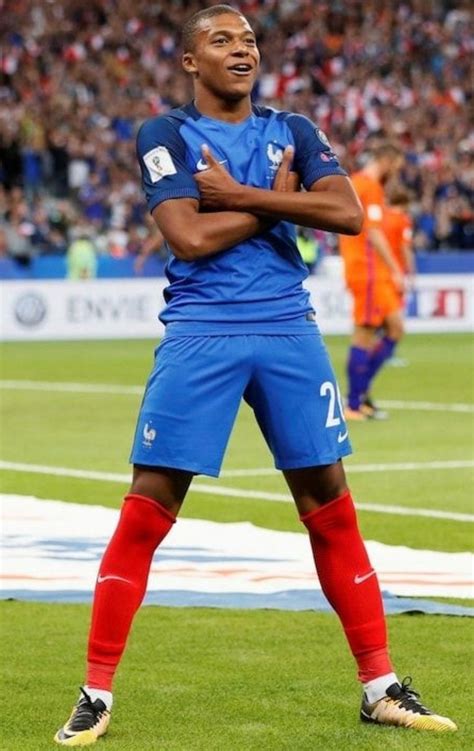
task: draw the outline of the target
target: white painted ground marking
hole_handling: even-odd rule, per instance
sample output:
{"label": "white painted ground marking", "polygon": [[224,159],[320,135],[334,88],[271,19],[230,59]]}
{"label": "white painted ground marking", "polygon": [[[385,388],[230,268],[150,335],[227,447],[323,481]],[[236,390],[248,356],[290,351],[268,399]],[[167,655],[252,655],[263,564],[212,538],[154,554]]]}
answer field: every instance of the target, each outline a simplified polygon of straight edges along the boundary
{"label": "white painted ground marking", "polygon": [[[303,527],[297,532],[284,532],[258,527],[248,522],[219,523],[207,520],[181,518],[167,537],[162,555],[153,561],[148,584],[148,604],[160,602],[166,593],[167,604],[183,606],[195,604],[214,606],[246,606],[250,594],[254,604],[263,607],[288,607],[309,610],[324,605],[316,591],[321,588],[315,573],[310,547]],[[89,600],[95,584],[110,578],[123,578],[111,572],[97,577],[97,569],[102,551],[117,522],[118,509],[13,495],[0,495],[2,533],[8,554],[2,567],[2,595],[24,600],[69,601]],[[450,553],[391,546],[368,540],[365,544],[383,589],[396,595],[472,597],[474,556],[468,552]],[[389,613],[397,602],[387,597],[386,603]],[[367,579],[369,571],[358,571],[357,580]],[[464,614],[474,615],[472,608]]]}
{"label": "white painted ground marking", "polygon": [[270,467],[265,467],[263,468],[240,469],[230,470],[222,470],[220,474],[221,477],[231,478],[248,477],[269,476],[273,476],[281,473],[280,471]]}
{"label": "white painted ground marking", "polygon": [[[144,386],[130,385],[81,383],[67,382],[57,382],[22,380],[0,380],[0,388],[18,390],[58,391],[80,393],[95,393],[120,395],[143,394]],[[462,403],[442,403],[422,401],[384,400],[379,402],[380,406],[390,409],[425,411],[435,411],[465,413],[474,413],[474,404]]]}
{"label": "white painted ground marking", "polygon": [[130,483],[131,479],[131,473],[115,473],[98,471],[82,470],[78,469],[31,464],[2,461],[0,459],[0,470],[10,470],[27,473],[42,474],[53,476],[70,477],[81,479],[88,479],[92,480]]}
{"label": "white painted ground marking", "polygon": [[381,400],[376,402],[383,408],[390,409],[429,411],[442,411],[468,413],[474,413],[474,404],[458,403],[442,403],[422,401]]}
{"label": "white painted ground marking", "polygon": [[[130,483],[131,475],[127,473],[113,473],[83,470],[69,468],[0,461],[0,470],[11,470],[20,472],[33,473],[93,480],[126,483]],[[444,519],[463,522],[474,522],[474,515],[455,512],[449,512],[431,509],[413,508],[401,506],[392,506],[369,503],[356,503],[358,510],[409,516],[424,517],[436,519]],[[242,499],[253,499],[277,502],[292,502],[291,496],[285,494],[225,487],[226,486],[212,485],[197,482],[191,485],[189,492],[202,493],[227,497],[234,497]]]}
{"label": "white painted ground marking", "polygon": [[92,393],[122,395],[138,395],[142,394],[144,390],[144,386],[128,386],[116,384],[104,384],[61,382],[33,381],[29,380],[4,380],[0,382],[0,388],[12,390],[24,390],[78,393]]}
{"label": "white painted ground marking", "polygon": [[[347,473],[366,473],[396,471],[418,471],[442,469],[465,469],[474,467],[474,460],[448,460],[444,461],[412,462],[360,464],[354,465],[346,461],[344,465]],[[221,471],[221,477],[231,478],[264,476],[269,476],[279,474],[279,470],[266,467],[262,468],[227,470]]]}

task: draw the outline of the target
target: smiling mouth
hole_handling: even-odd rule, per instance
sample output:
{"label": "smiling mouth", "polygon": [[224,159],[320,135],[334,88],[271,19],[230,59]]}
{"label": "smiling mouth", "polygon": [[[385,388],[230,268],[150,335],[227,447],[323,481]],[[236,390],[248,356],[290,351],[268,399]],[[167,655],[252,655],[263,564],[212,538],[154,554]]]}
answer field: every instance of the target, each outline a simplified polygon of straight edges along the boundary
{"label": "smiling mouth", "polygon": [[252,73],[253,69],[251,65],[246,63],[241,63],[235,65],[228,68],[229,71],[239,76],[246,76]]}

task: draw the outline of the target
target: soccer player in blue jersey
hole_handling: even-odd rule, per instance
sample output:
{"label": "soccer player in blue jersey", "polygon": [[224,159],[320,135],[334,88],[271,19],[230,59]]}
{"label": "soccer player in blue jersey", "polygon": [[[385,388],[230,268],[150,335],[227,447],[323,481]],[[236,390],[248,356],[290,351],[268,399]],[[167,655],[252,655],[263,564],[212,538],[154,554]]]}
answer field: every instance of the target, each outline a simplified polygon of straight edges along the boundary
{"label": "soccer player in blue jersey", "polygon": [[118,525],[102,559],[96,585],[88,649],[86,685],[69,719],[54,737],[62,745],[89,745],[106,732],[112,705],[112,681],[136,612],[143,599],[153,554],[172,527],[195,474],[218,475],[227,442],[242,396],[253,409],[258,423],[293,496],[302,522],[307,526],[322,589],[341,620],[364,690],[360,718],[369,722],[435,730],[456,730],[455,723],[426,709],[406,681],[399,683],[388,656],[385,620],[379,586],[358,529],[354,506],[340,459],[351,451],[338,387],[303,282],[307,272],[296,245],[294,224],[355,235],[361,229],[361,206],[325,135],[304,116],[252,106],[250,96],[260,62],[254,33],[244,16],[229,6],[217,5],[193,15],[183,29],[183,67],[194,78],[194,102],[146,122],[138,134],[138,154],[148,206],[171,251],[163,317],[166,329],[141,405],[131,458],[134,465],[133,482],[123,505]]}

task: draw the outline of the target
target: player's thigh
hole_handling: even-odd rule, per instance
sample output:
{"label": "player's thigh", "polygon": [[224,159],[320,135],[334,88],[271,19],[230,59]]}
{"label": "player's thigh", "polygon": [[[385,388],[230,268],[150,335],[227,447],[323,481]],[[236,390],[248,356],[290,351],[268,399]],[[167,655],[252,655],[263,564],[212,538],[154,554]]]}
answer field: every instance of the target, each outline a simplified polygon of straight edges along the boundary
{"label": "player's thigh", "polygon": [[258,363],[251,383],[246,393],[246,398],[253,408],[259,424],[279,469],[287,469],[332,464],[351,452],[340,393],[327,351],[316,325],[313,334],[269,337],[261,337],[258,353]]}
{"label": "player's thigh", "polygon": [[194,337],[166,337],[158,348],[154,367],[146,387],[144,398],[139,414],[131,457],[132,463],[143,466],[158,466],[214,475],[218,473],[248,375],[249,359],[245,350],[245,338],[236,336]]}
{"label": "player's thigh", "polygon": [[378,284],[376,280],[370,277],[362,277],[350,282],[349,287],[353,300],[353,319],[355,326],[375,329],[381,326],[383,322],[384,314],[383,308],[380,307],[380,297],[378,294]]}
{"label": "player's thigh", "polygon": [[383,326],[388,336],[397,341],[402,338],[404,332],[404,328],[400,294],[393,284],[387,284],[379,291],[380,299],[379,305],[383,310],[384,319]]}

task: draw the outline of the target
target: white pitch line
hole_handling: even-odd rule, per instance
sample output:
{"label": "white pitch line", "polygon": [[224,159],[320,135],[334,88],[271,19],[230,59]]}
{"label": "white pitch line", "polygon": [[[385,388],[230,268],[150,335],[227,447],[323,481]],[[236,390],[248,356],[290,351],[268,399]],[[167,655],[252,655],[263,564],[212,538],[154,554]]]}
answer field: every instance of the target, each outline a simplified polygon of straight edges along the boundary
{"label": "white pitch line", "polygon": [[442,403],[423,401],[382,400],[376,402],[382,407],[388,409],[392,409],[424,411],[442,411],[466,413],[474,413],[474,404],[458,403]]}
{"label": "white pitch line", "polygon": [[[142,395],[145,386],[132,385],[128,386],[115,384],[101,384],[73,382],[58,382],[23,380],[0,380],[0,389],[49,391],[56,392],[90,393],[122,395]],[[379,402],[381,407],[397,410],[436,411],[462,413],[474,413],[474,404],[462,403],[443,403],[423,401],[385,400]]]}
{"label": "white pitch line", "polygon": [[138,395],[142,394],[144,390],[144,386],[126,386],[118,384],[95,384],[91,383],[59,382],[36,381],[26,380],[4,380],[0,382],[0,388],[12,390],[27,390],[52,392],[83,393],[111,394],[120,395]]}
{"label": "white pitch line", "polygon": [[248,477],[275,476],[281,473],[280,471],[270,467],[266,467],[262,468],[243,469],[227,470],[222,470],[220,474],[221,477],[231,478]]}
{"label": "white pitch line", "polygon": [[[123,483],[130,483],[131,475],[127,473],[116,473],[82,470],[69,468],[0,461],[0,470],[11,470],[21,472],[103,481]],[[440,511],[432,509],[414,508],[399,506],[368,503],[355,504],[359,510],[379,513],[430,518],[474,523],[474,515],[464,513]],[[191,485],[189,492],[199,493],[244,499],[254,499],[275,502],[293,503],[291,497],[286,494],[252,490],[245,490],[217,485],[206,484],[197,482]]]}
{"label": "white pitch line", "polygon": [[[349,462],[344,465],[346,472],[350,473],[366,473],[396,471],[420,471],[442,469],[465,469],[474,467],[474,460],[447,460],[443,461],[413,462],[364,464],[351,465]],[[273,468],[265,467],[261,468],[226,470],[221,471],[221,477],[231,478],[269,476],[279,474],[279,470]]]}

